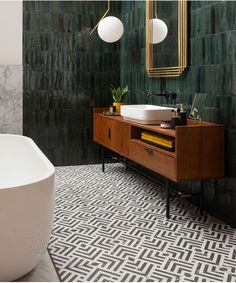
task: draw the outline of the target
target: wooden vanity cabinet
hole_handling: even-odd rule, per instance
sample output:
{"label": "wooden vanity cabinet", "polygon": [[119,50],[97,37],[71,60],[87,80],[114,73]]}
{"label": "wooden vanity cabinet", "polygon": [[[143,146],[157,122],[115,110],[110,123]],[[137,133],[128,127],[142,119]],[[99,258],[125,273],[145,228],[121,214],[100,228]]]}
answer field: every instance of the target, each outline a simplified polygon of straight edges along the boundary
{"label": "wooden vanity cabinet", "polygon": [[[224,176],[224,126],[219,124],[189,120],[187,126],[178,126],[175,130],[169,129],[163,129],[158,125],[144,125],[124,120],[119,116],[107,116],[102,113],[105,109],[94,109],[94,141],[120,154],[176,182],[181,181],[197,180],[223,178]],[[175,151],[171,152],[145,142],[141,140],[141,133],[143,130],[161,134],[175,139]]]}
{"label": "wooden vanity cabinet", "polygon": [[[102,113],[105,109],[94,109],[94,141],[131,160],[146,167],[159,174],[175,182],[197,180],[216,179],[224,177],[224,126],[219,124],[189,120],[187,126],[178,126],[175,130],[169,129],[163,129],[158,125],[144,125],[122,119],[120,116],[107,116]],[[156,146],[141,140],[141,134],[144,130],[149,132],[161,134],[165,136],[170,137],[175,140],[175,147],[174,151],[169,151]],[[167,218],[169,218],[169,192],[167,194]]]}

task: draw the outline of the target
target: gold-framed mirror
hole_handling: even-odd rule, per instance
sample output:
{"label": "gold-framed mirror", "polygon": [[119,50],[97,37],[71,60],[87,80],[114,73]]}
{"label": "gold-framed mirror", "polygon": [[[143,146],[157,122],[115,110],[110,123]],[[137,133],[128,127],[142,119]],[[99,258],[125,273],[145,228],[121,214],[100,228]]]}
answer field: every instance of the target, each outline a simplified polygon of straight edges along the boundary
{"label": "gold-framed mirror", "polygon": [[[170,1],[146,0],[146,69],[149,77],[176,77],[181,75],[187,66],[187,0]],[[166,38],[161,42],[157,44],[151,43],[153,34],[152,20],[156,18],[163,20],[166,23],[168,31]]]}

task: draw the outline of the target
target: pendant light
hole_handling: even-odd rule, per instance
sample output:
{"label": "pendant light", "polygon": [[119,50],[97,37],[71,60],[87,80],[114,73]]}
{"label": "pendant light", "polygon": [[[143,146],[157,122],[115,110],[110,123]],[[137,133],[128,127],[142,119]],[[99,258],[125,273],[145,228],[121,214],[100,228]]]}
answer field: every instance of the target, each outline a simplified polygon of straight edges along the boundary
{"label": "pendant light", "polygon": [[157,18],[156,5],[156,0],[155,3],[155,7],[154,5],[155,11],[155,18],[149,20],[150,28],[150,43],[155,44],[157,44],[161,42],[166,38],[168,31],[168,29],[166,23],[162,20]]}
{"label": "pendant light", "polygon": [[100,20],[97,24],[93,29],[90,34],[91,35],[97,27],[98,34],[100,38],[104,41],[108,43],[112,43],[118,41],[122,36],[124,31],[124,27],[123,24],[120,19],[116,18],[118,17],[110,16],[106,17],[106,16],[110,9],[110,4],[109,0],[108,0],[107,9],[106,11]]}

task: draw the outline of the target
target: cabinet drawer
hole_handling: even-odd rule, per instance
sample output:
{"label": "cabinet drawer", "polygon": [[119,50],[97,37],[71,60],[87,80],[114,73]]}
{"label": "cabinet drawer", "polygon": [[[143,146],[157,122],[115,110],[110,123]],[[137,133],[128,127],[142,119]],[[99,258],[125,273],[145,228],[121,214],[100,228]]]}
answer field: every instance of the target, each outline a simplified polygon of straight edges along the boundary
{"label": "cabinet drawer", "polygon": [[158,148],[156,151],[153,146],[149,146],[149,144],[145,144],[144,142],[137,140],[138,141],[132,140],[131,139],[129,149],[130,159],[160,174],[169,178],[170,179],[175,180],[176,178],[175,163],[175,158],[164,154],[165,153],[159,152],[158,153]]}

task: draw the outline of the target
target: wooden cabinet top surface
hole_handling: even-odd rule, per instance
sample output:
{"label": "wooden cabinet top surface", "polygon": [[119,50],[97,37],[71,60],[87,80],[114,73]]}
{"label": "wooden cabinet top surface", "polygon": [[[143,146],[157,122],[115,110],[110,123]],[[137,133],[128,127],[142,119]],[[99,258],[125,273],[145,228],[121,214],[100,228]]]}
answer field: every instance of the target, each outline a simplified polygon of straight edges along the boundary
{"label": "wooden cabinet top surface", "polygon": [[108,119],[110,119],[122,122],[136,127],[155,132],[160,133],[167,136],[176,137],[176,133],[178,130],[178,128],[183,128],[208,127],[224,127],[224,125],[204,121],[200,121],[188,119],[187,122],[187,126],[177,126],[175,130],[171,129],[164,129],[159,126],[161,125],[148,125],[137,123],[127,120],[124,119],[120,116],[114,116],[104,115],[103,112],[108,109],[106,108],[95,108],[94,111],[95,114],[100,115]]}

